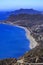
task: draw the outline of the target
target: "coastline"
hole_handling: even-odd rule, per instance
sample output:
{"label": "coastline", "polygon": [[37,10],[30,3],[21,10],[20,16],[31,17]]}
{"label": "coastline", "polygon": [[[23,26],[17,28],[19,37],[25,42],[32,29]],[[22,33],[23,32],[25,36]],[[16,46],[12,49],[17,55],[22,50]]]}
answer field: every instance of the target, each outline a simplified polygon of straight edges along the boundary
{"label": "coastline", "polygon": [[29,45],[30,49],[36,48],[34,47],[38,46],[38,44],[35,40],[30,34],[30,31],[25,27],[13,24],[14,23],[0,23],[1,24],[6,24],[18,27],[24,29],[26,33],[26,37],[30,42],[30,47]]}
{"label": "coastline", "polygon": [[25,27],[20,26],[16,25],[14,26],[21,28],[25,30],[27,39],[30,41],[30,47],[29,45],[30,49],[36,48],[34,47],[38,46],[38,44],[35,40],[30,34],[30,31]]}

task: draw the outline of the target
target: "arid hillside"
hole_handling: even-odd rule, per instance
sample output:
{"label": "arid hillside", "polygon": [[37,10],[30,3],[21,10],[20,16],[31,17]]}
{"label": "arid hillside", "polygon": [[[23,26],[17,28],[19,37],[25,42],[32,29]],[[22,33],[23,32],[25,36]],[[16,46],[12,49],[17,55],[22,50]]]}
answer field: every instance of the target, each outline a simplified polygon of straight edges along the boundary
{"label": "arid hillside", "polygon": [[[25,27],[30,31],[31,35],[35,39],[36,42],[38,42],[39,45],[26,53],[24,54],[23,57],[21,56],[21,58],[19,58],[21,60],[21,59],[25,59],[23,60],[24,63],[28,62],[28,63],[43,63],[43,15],[42,14],[34,14],[34,15],[29,15],[29,14],[19,14],[19,15],[14,15],[14,14],[11,14],[7,20],[0,23],[2,23],[4,22],[4,23],[11,23],[15,25],[18,25]],[[6,60],[0,61],[1,64],[0,65],[6,65],[3,62],[5,62]],[[12,64],[9,64],[12,65]],[[14,60],[15,61],[15,60]],[[11,61],[10,61],[11,62]],[[3,64],[2,64],[3,63]],[[7,65],[7,64],[6,64]],[[14,65],[14,64],[13,65]]]}

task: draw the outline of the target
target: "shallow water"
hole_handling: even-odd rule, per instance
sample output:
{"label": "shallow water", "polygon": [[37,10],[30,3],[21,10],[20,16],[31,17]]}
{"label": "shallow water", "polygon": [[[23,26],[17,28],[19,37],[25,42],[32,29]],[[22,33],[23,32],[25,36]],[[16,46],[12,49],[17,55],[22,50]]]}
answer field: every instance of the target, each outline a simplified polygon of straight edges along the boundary
{"label": "shallow water", "polygon": [[28,41],[25,34],[26,33],[24,29],[18,28],[18,27],[5,24],[0,24],[0,59],[7,58],[11,58],[9,57],[14,58],[12,57],[17,58],[25,54],[26,51],[30,50],[29,44],[30,45],[29,39]]}

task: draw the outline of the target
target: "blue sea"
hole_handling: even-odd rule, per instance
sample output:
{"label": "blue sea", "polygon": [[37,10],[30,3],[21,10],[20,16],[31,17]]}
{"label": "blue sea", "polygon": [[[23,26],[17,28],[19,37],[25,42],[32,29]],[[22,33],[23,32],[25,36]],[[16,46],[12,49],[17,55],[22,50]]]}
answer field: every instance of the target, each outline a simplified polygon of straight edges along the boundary
{"label": "blue sea", "polygon": [[9,58],[14,58],[12,57],[17,58],[24,55],[25,53],[26,52],[30,50],[29,44],[30,46],[30,41],[27,39],[25,34],[26,34],[25,30],[17,27],[15,26],[10,25],[6,24],[0,24],[0,59]]}

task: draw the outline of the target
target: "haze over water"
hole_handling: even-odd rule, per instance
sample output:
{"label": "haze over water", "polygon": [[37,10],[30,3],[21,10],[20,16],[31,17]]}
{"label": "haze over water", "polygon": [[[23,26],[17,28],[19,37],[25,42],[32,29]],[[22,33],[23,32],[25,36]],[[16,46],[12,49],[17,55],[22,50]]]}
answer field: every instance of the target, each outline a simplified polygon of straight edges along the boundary
{"label": "haze over water", "polygon": [[0,0],[0,11],[11,11],[16,10],[21,8],[26,9],[30,9],[31,8],[36,10],[43,11],[43,0]]}
{"label": "haze over water", "polygon": [[6,58],[11,58],[9,57],[13,58],[11,57],[17,58],[25,54],[26,51],[30,50],[29,44],[30,44],[29,40],[27,40],[25,33],[26,33],[25,30],[17,27],[5,24],[0,24],[0,57],[1,59]]}

